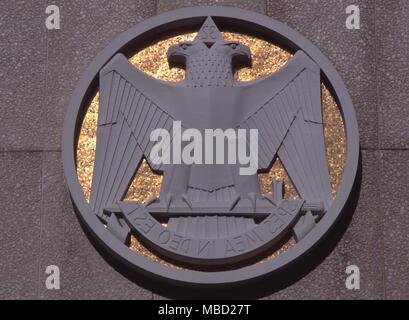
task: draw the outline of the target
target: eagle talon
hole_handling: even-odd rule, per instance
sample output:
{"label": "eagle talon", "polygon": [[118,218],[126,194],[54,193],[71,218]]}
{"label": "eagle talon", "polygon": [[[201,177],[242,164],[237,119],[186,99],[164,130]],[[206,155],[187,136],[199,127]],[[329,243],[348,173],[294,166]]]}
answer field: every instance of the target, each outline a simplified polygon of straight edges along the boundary
{"label": "eagle talon", "polygon": [[181,197],[182,201],[183,201],[187,204],[191,211],[192,209],[192,204],[188,198],[187,194],[185,192],[184,195],[183,193]]}
{"label": "eagle talon", "polygon": [[255,193],[249,193],[248,192],[247,197],[251,202],[253,210],[254,213],[256,210],[256,204],[257,198]]}
{"label": "eagle talon", "polygon": [[161,200],[157,197],[152,197],[149,199],[148,200],[145,205],[145,207],[147,207],[152,204],[155,203],[161,202],[159,201]]}
{"label": "eagle talon", "polygon": [[166,193],[165,197],[166,211],[169,212],[169,210],[171,203],[173,197],[171,196],[173,195],[167,194]]}
{"label": "eagle talon", "polygon": [[188,206],[191,211],[193,208],[192,202],[191,202],[186,193],[184,193],[179,197],[179,195],[171,194],[166,194],[164,197],[164,203],[166,208],[166,212],[169,212],[172,202],[178,202],[178,198]]}
{"label": "eagle talon", "polygon": [[262,197],[270,203],[275,206],[277,206],[277,203],[276,203],[271,195],[263,195]]}
{"label": "eagle talon", "polygon": [[[246,195],[246,199],[247,198],[250,200],[253,211],[254,212],[256,211],[256,207],[257,195],[254,193],[249,193]],[[238,194],[231,200],[229,207],[229,211],[231,211],[236,207],[239,202],[239,201],[243,199],[243,197]]]}
{"label": "eagle talon", "polygon": [[232,211],[240,200],[241,198],[241,197],[238,193],[232,200],[230,203],[229,207],[229,211]]}

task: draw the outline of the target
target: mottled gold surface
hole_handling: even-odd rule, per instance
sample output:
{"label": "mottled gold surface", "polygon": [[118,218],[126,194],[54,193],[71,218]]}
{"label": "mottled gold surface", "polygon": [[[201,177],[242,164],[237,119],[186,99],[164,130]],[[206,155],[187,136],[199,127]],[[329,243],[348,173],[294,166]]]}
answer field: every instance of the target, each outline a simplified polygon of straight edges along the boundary
{"label": "mottled gold surface", "polygon": [[89,202],[94,164],[96,145],[96,136],[98,112],[99,100],[99,95],[98,92],[91,102],[82,124],[77,147],[77,174],[80,184],[81,185],[86,199]]}
{"label": "mottled gold surface", "polygon": [[335,196],[342,179],[346,156],[346,138],[344,128],[343,119],[337,104],[327,88],[322,84],[323,123],[324,121],[324,136],[325,140],[327,161],[328,163],[333,196]]}
{"label": "mottled gold surface", "polygon": [[145,257],[149,258],[151,260],[162,264],[166,266],[178,269],[184,269],[181,267],[176,265],[162,259],[154,254],[143,245],[141,243],[133,234],[131,237],[130,249]]}
{"label": "mottled gold surface", "polygon": [[159,196],[160,187],[162,182],[162,176],[153,173],[150,168],[148,162],[144,159],[139,167],[131,185],[125,197],[125,200],[130,200],[142,202],[144,203],[151,198]]}
{"label": "mottled gold surface", "polygon": [[[327,157],[329,168],[333,195],[335,195],[342,177],[346,153],[346,145],[344,128],[341,114],[336,103],[325,86],[323,84],[322,92],[324,131]],[[270,43],[252,36],[228,32],[222,32],[226,40],[235,40],[247,45],[251,49],[253,60],[253,68],[245,68],[236,72],[236,79],[243,81],[250,81],[268,75],[282,67],[292,55]],[[184,76],[184,71],[176,68],[170,69],[167,62],[167,49],[172,45],[184,41],[192,41],[197,33],[188,33],[171,37],[153,44],[137,53],[129,59],[131,63],[144,72],[158,79],[169,81],[181,81]],[[87,200],[89,199],[95,153],[98,106],[98,93],[91,103],[82,125],[79,138],[77,153],[77,174]],[[161,176],[152,173],[145,159],[138,170],[125,197],[126,200],[134,200],[144,202],[153,196],[158,196],[162,180]],[[271,183],[273,179],[283,179],[285,184],[285,198],[294,199],[299,196],[281,163],[278,159],[269,173],[259,175],[262,193],[271,193]],[[143,246],[136,238],[132,235],[131,249],[157,262],[173,267],[178,267],[159,258]],[[261,261],[265,261],[275,257],[296,243],[292,237],[285,245]]]}
{"label": "mottled gold surface", "polygon": [[[181,270],[186,269],[192,269],[186,266],[182,267],[174,264],[159,257],[146,248],[133,234],[131,237],[130,249],[147,258],[155,262],[160,263],[166,266]],[[273,259],[287,250],[296,244],[296,240],[292,237],[284,244],[278,249],[269,254],[264,258],[258,261],[258,263],[262,263]],[[241,268],[241,266],[235,268]],[[234,270],[234,267],[230,268]]]}
{"label": "mottled gold surface", "polygon": [[[291,56],[291,54],[272,44],[260,39],[246,35],[228,32],[222,32],[223,36],[226,40],[233,40],[238,41],[248,46],[251,50],[253,58],[253,64],[252,68],[243,68],[236,73],[236,79],[243,81],[254,80],[272,73],[282,67],[288,60]],[[142,50],[129,59],[131,63],[144,72],[158,79],[169,81],[179,81],[183,79],[185,74],[184,70],[176,68],[169,68],[167,61],[167,51],[169,47],[180,42],[188,41],[192,41],[195,37],[197,33],[189,33],[172,37],[161,41]]]}
{"label": "mottled gold surface", "polygon": [[260,263],[268,261],[275,258],[296,244],[296,242],[294,238],[292,236],[290,239],[277,250],[270,254],[265,258],[261,260],[260,259]]}
{"label": "mottled gold surface", "polygon": [[143,49],[128,60],[136,67],[149,75],[158,79],[169,81],[181,81],[184,77],[185,71],[178,68],[174,68],[170,69],[167,60],[167,52],[169,47],[180,42],[188,41],[192,41],[197,33],[189,33],[187,34],[178,35],[158,42],[157,43]]}
{"label": "mottled gold surface", "polygon": [[282,164],[278,158],[268,173],[259,174],[259,179],[261,191],[264,194],[272,194],[272,190],[271,187],[274,180],[284,180],[284,198],[289,199],[298,199],[299,196],[293,185]]}

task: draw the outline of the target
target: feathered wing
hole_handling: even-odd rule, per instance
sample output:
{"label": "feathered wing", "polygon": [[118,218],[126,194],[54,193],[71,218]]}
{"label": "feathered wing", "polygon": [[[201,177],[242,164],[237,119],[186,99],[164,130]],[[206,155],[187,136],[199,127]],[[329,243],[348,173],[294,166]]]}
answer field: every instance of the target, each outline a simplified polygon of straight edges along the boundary
{"label": "feathered wing", "polygon": [[[164,105],[172,90],[171,85],[152,78],[139,71],[122,55],[118,54],[100,71],[100,95],[97,134],[95,162],[93,176],[90,200],[90,205],[94,213],[102,218],[104,208],[115,206],[116,202],[122,199],[130,184],[138,166],[145,154],[149,162],[148,156],[153,144],[150,140],[150,134],[155,128],[171,129],[173,118],[170,108],[165,109],[158,104]],[[161,170],[161,167],[150,163],[155,170]],[[155,96],[155,102],[151,97]]]}
{"label": "feathered wing", "polygon": [[332,200],[329,174],[325,149],[321,100],[320,68],[300,50],[283,68],[269,77],[256,81],[246,89],[246,113],[239,125],[239,128],[255,128],[259,129],[258,150],[259,171],[269,169],[273,158],[278,155],[298,192],[303,199],[314,201],[322,201],[326,209]]}

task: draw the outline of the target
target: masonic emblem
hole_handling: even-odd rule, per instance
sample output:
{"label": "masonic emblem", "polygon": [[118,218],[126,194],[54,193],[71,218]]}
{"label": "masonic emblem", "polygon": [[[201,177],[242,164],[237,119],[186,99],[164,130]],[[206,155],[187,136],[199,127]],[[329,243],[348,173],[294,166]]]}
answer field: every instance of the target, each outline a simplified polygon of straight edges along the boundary
{"label": "masonic emblem", "polygon": [[[137,271],[142,270],[175,282],[214,285],[252,280],[264,274],[275,274],[283,266],[295,261],[314,246],[338,218],[347,200],[355,178],[359,151],[355,114],[349,97],[339,76],[319,51],[301,36],[278,22],[263,17],[267,24],[261,25],[259,15],[236,9],[207,7],[180,10],[131,29],[101,53],[85,74],[73,96],[65,125],[64,160],[67,179],[75,206],[85,224],[113,255]],[[183,41],[169,47],[167,57],[169,65],[186,70],[184,80],[176,82],[158,80],[139,70],[128,61],[127,52],[132,45],[164,29],[180,26],[184,22],[188,28],[197,28],[198,32],[193,41]],[[238,69],[252,66],[252,51],[242,42],[225,40],[219,29],[231,27],[259,33],[288,47],[293,55],[280,70],[254,81],[240,81],[234,76]],[[333,197],[326,153],[320,85],[325,81],[331,84],[344,120],[348,146],[347,164],[338,194]],[[75,167],[72,152],[78,132],[75,124],[83,113],[87,98],[96,82],[99,89],[99,105],[94,166],[89,203],[83,198],[73,171]],[[163,177],[159,195],[145,202],[124,200],[124,196],[143,159],[147,161],[152,171]],[[280,160],[299,195],[296,200],[283,197],[283,180],[273,180],[269,194],[261,191],[258,174],[269,171],[276,159]],[[201,147],[194,148],[196,161],[175,161],[189,143],[184,132],[193,132],[203,138],[210,130],[224,134],[217,144],[208,148],[203,139]],[[132,234],[151,252],[170,264],[159,264],[128,249]],[[265,256],[285,241],[291,235],[297,243],[278,259],[270,259],[261,263]],[[247,173],[238,161],[228,160],[240,158],[240,149],[246,157],[250,153]],[[166,154],[168,162],[158,160]],[[224,149],[221,159],[218,154],[220,148]]]}

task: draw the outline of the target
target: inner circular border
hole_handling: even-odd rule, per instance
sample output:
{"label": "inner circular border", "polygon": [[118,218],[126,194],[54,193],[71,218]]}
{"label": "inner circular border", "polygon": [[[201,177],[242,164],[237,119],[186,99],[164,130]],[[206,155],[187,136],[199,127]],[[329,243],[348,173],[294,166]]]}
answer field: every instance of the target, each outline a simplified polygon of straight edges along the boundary
{"label": "inner circular border", "polygon": [[[300,34],[284,24],[264,15],[249,11],[230,7],[194,7],[175,10],[148,19],[136,25],[118,36],[100,52],[87,68],[83,74],[71,97],[64,123],[62,145],[62,154],[65,176],[73,203],[83,224],[95,239],[114,256],[117,261],[142,274],[179,284],[216,285],[244,283],[277,273],[286,266],[296,262],[312,249],[327,233],[336,222],[347,202],[353,187],[359,163],[359,134],[356,116],[350,96],[341,78],[329,60],[309,41]],[[221,21],[224,26],[239,28],[263,36],[272,42],[280,44],[293,51],[300,49],[318,64],[340,108],[344,122],[347,153],[342,180],[333,204],[315,228],[304,238],[288,250],[271,260],[234,270],[210,272],[174,269],[151,260],[132,251],[110,233],[90,210],[77,177],[76,164],[76,150],[78,133],[86,107],[94,91],[99,72],[104,65],[118,52],[127,54],[131,49],[170,29],[200,25],[207,16],[212,16],[217,22]]]}

